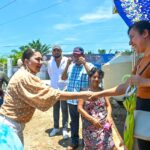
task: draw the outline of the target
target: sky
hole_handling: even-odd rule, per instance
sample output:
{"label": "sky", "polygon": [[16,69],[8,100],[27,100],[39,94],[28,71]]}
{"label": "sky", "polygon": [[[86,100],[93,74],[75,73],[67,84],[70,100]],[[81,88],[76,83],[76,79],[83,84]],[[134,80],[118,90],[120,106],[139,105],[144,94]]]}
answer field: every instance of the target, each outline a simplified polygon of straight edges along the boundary
{"label": "sky", "polygon": [[79,46],[83,47],[86,52],[91,51],[94,53],[98,53],[98,49],[106,49],[108,53],[111,48],[113,52],[117,50],[122,51],[130,48],[129,44],[129,39],[127,33],[128,27],[122,19],[118,14],[112,14],[112,10],[113,6],[112,0],[1,0],[0,3],[0,52],[0,56],[8,56],[11,52],[12,49],[19,49],[20,46],[25,45],[34,40],[40,39],[42,44],[46,44],[51,46],[55,44],[60,44],[63,50],[63,53],[72,53],[74,47]]}

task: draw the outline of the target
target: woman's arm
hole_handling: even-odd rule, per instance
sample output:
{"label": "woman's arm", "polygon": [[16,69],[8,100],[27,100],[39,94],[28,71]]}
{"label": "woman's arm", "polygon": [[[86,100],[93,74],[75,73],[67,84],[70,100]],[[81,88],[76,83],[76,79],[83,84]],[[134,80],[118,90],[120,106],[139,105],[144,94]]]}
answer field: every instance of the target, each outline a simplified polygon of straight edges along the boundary
{"label": "woman's arm", "polygon": [[82,98],[80,99],[84,99],[88,100],[94,93],[95,92],[87,91],[73,92],[60,91],[57,97],[57,100],[62,100],[75,99],[76,100]]}
{"label": "woman's arm", "polygon": [[111,124],[112,120],[112,109],[109,99],[109,97],[105,97],[106,102],[107,114],[107,119]]}
{"label": "woman's arm", "polygon": [[150,87],[150,78],[144,78],[138,75],[133,75],[128,79],[127,83],[128,81],[128,84],[133,85],[144,87]]}
{"label": "woman's arm", "polygon": [[[81,98],[86,100],[93,95],[93,92],[89,91],[77,92],[69,92],[61,91],[57,90],[45,85],[38,77],[33,76],[29,74],[28,77],[26,74],[26,76],[22,73],[25,76],[21,78],[20,77],[20,81],[18,81],[14,89],[13,87],[13,89],[17,96],[18,94],[18,98],[22,100],[29,105],[42,111],[46,111],[47,110],[52,106],[59,100],[77,99]],[[18,79],[18,78],[19,77],[15,78]]]}
{"label": "woman's arm", "polygon": [[82,116],[83,117],[93,124],[95,126],[98,128],[101,128],[101,124],[100,124],[99,120],[98,120],[94,118],[85,111],[83,107],[84,103],[84,100],[82,99],[81,98],[78,102],[78,111]]}
{"label": "woman's arm", "polygon": [[115,96],[123,95],[124,94],[126,90],[129,85],[127,82],[123,84],[121,84],[113,88],[107,89],[99,92],[95,92],[95,94],[90,98],[92,99],[100,97]]}

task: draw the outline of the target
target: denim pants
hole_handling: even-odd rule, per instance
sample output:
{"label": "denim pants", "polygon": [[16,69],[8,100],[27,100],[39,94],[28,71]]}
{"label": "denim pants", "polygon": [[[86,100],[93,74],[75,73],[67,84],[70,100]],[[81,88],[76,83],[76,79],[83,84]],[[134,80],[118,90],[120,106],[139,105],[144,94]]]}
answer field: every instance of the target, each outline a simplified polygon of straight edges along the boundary
{"label": "denim pants", "polygon": [[60,112],[60,107],[61,105],[62,115],[62,124],[63,128],[68,128],[68,106],[66,101],[58,101],[58,103],[57,101],[53,107],[53,112],[54,124],[54,128],[59,128],[59,119],[60,117],[59,118],[60,114],[59,116]]}
{"label": "denim pants", "polygon": [[70,124],[71,128],[71,143],[75,145],[78,145],[79,143],[79,113],[77,109],[77,105],[68,104],[69,108],[69,109],[71,120]]}

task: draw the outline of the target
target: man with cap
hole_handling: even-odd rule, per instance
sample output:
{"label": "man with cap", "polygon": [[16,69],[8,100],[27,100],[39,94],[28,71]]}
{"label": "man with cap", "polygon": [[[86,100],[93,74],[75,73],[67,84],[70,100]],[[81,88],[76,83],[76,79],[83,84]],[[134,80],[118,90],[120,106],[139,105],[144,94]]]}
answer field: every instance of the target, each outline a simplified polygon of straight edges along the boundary
{"label": "man with cap", "polygon": [[[68,79],[67,90],[68,91],[75,92],[79,92],[83,89],[87,88],[89,86],[88,79],[88,73],[93,66],[91,63],[86,62],[84,54],[84,49],[81,47],[75,47],[73,51],[73,55],[72,58],[68,58],[67,64],[64,71],[62,75],[62,79],[64,80]],[[79,143],[79,113],[77,109],[77,100],[69,100],[67,101],[68,105],[71,119],[70,127],[71,125],[71,141],[70,145],[67,148],[67,150],[73,150],[78,147]]]}
{"label": "man with cap", "polygon": [[[48,63],[48,73],[51,80],[51,87],[56,88],[54,89],[64,90],[66,86],[66,81],[62,80],[61,79],[62,72],[63,72],[67,63],[68,58],[62,55],[62,50],[60,46],[58,45],[54,45],[52,49],[52,56]],[[65,101],[58,101],[53,107],[53,111],[54,127],[52,131],[50,132],[49,136],[53,136],[60,132],[59,125],[59,115],[60,107],[61,105],[62,113],[62,121],[63,131],[62,129],[63,137],[64,139],[68,139],[68,134],[67,130],[68,126],[68,109],[67,102]]]}

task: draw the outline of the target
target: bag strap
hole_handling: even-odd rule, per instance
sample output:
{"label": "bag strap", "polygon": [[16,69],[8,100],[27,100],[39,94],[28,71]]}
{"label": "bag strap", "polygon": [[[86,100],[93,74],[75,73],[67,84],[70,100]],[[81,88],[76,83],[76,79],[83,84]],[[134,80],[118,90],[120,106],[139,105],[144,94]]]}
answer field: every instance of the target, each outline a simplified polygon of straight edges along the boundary
{"label": "bag strap", "polygon": [[139,74],[140,75],[144,74],[143,73],[150,64],[150,62],[148,63],[147,64]]}

